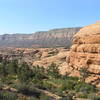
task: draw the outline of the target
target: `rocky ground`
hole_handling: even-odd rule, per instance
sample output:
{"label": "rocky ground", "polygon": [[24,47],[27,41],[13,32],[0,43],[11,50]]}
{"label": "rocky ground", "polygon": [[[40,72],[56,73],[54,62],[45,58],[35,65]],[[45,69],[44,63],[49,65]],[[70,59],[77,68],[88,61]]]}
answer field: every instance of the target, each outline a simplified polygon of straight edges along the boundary
{"label": "rocky ground", "polygon": [[1,50],[1,55],[2,59],[9,59],[9,60],[13,59],[17,59],[21,60],[20,59],[24,61],[33,65],[33,66],[37,66],[37,65],[46,67],[52,64],[53,63],[57,64],[59,66],[64,66],[66,63],[66,57],[68,56],[69,52],[69,50],[63,47],[59,48],[61,47],[57,48],[34,48],[36,49],[30,48],[14,48],[3,50]]}

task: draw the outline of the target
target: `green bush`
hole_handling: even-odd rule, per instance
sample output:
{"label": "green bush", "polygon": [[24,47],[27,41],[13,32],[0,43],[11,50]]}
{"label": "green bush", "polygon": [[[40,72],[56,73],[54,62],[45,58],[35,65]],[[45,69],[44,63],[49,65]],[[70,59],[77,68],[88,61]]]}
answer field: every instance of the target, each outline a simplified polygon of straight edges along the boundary
{"label": "green bush", "polygon": [[73,81],[65,81],[67,82],[62,85],[64,86],[66,90],[73,90],[75,85]]}
{"label": "green bush", "polygon": [[16,94],[9,92],[5,91],[1,91],[3,92],[0,92],[0,100],[17,100],[18,98]]}
{"label": "green bush", "polygon": [[31,97],[28,99],[26,100],[41,100],[35,97]]}
{"label": "green bush", "polygon": [[82,67],[82,69],[81,67],[79,71],[81,76],[81,81],[84,82],[85,82],[86,78],[90,76],[91,74],[88,70],[88,68],[84,67]]}
{"label": "green bush", "polygon": [[2,78],[7,76],[8,75],[8,71],[7,62],[5,61],[1,63],[0,64],[0,77]]}
{"label": "green bush", "polygon": [[31,69],[29,68],[28,64],[24,62],[24,64],[23,62],[18,70],[18,79],[22,82],[29,82],[30,80],[31,78],[32,80],[33,74],[33,73]]}
{"label": "green bush", "polygon": [[84,95],[83,93],[79,95],[78,98],[88,98],[88,94],[85,93]]}
{"label": "green bush", "polygon": [[47,79],[48,77],[46,74],[46,69],[42,67],[37,66],[33,66],[32,72],[33,74],[33,78],[37,80]]}
{"label": "green bush", "polygon": [[66,94],[68,95],[64,97],[60,100],[73,100],[73,94],[69,93],[70,94]]}
{"label": "green bush", "polygon": [[[78,77],[72,77],[68,76],[69,74],[70,73],[66,73],[66,75],[60,75],[59,73],[59,69],[57,65],[53,63],[48,67],[47,68],[36,66],[36,67],[34,66],[31,70],[30,67],[27,63],[23,63],[19,66],[17,61],[6,62],[5,60],[5,62],[1,62],[0,67],[0,87],[2,90],[2,86],[7,85],[9,86],[17,89],[19,94],[20,93],[30,97],[25,99],[26,100],[51,100],[53,99],[49,97],[43,94],[42,94],[33,87],[35,87],[44,90],[46,90],[57,95],[62,97],[62,100],[73,100],[73,95],[77,97],[77,96],[81,98],[89,98],[92,100],[99,100],[100,98],[99,96],[94,95],[90,95],[91,93],[95,93],[99,91],[99,88],[97,91],[96,87],[90,84],[85,83],[85,79],[87,78],[89,74],[87,70],[88,69],[81,69],[80,71],[82,80],[80,80],[80,82]],[[0,100],[17,100],[17,98],[16,94],[9,92],[8,92],[2,91],[4,92],[0,92]],[[14,97],[16,98],[13,98]],[[91,97],[93,98],[90,98]]]}
{"label": "green bush", "polygon": [[13,60],[9,63],[8,63],[7,67],[8,65],[8,74],[13,74],[11,75],[17,74],[18,70],[18,61],[17,60]]}
{"label": "green bush", "polygon": [[80,92],[87,93],[96,92],[96,87],[90,84],[80,82],[75,86],[75,90],[76,92]]}
{"label": "green bush", "polygon": [[48,77],[49,75],[52,79],[52,77],[55,78],[60,78],[61,76],[59,72],[59,68],[58,70],[59,65],[58,67],[55,63],[52,63],[49,67],[48,65],[47,71]]}
{"label": "green bush", "polygon": [[98,96],[94,93],[92,93],[88,95],[88,98],[91,100],[100,100],[100,96]]}
{"label": "green bush", "polygon": [[40,98],[39,100],[52,100],[54,99],[50,97],[43,94],[42,95],[41,93]]}
{"label": "green bush", "polygon": [[31,84],[23,83],[24,84],[20,83],[22,84],[18,84],[18,86],[16,87],[19,93],[23,94],[27,96],[30,96],[38,98],[40,97],[40,92],[38,92],[35,88],[34,90],[34,85],[32,88]]}

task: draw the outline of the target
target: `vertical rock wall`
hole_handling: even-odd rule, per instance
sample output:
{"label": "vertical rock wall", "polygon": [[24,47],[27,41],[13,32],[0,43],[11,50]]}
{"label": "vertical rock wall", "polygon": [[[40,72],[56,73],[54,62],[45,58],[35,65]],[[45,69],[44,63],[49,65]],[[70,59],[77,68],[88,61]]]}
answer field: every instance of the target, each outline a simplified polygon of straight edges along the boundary
{"label": "vertical rock wall", "polygon": [[[68,60],[69,66],[73,68],[73,70],[72,74],[76,74],[74,73],[75,71],[77,76],[78,75],[78,71],[80,68],[81,67],[85,67],[89,69],[89,71],[93,74],[93,78],[92,76],[91,81],[94,81],[96,83],[97,80],[97,85],[100,85],[100,23],[95,23],[97,24],[94,24],[87,26],[83,28],[75,35],[73,40],[73,44],[70,51],[69,62]],[[93,79],[95,80],[92,80]]]}

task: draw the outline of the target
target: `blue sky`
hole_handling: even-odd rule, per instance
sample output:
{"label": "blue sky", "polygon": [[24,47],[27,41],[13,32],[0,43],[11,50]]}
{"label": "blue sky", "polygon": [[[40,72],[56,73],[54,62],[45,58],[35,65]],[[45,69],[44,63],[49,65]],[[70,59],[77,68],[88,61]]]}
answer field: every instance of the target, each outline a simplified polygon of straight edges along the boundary
{"label": "blue sky", "polygon": [[100,0],[0,0],[0,34],[15,33],[30,33],[38,31],[43,31],[56,28],[77,27],[79,27],[84,26],[89,24],[94,23],[98,20],[100,20]]}

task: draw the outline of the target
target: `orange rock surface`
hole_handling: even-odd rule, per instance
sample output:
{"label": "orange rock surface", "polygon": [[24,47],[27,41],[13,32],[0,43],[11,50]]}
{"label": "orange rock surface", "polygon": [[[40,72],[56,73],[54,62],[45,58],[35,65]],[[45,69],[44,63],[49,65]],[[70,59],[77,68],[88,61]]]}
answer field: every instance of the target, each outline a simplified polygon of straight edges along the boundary
{"label": "orange rock surface", "polygon": [[100,23],[95,23],[97,24],[94,24],[87,26],[83,28],[77,33],[76,34],[74,37],[73,42],[73,44],[70,51],[69,58],[67,62],[69,63],[69,66],[73,68],[73,72],[79,70],[81,66],[82,67],[88,67],[88,70],[93,73],[94,77],[96,77],[96,80],[94,82],[96,83],[96,81],[97,80],[99,80],[98,84],[96,84],[96,85],[100,86],[100,27]]}

